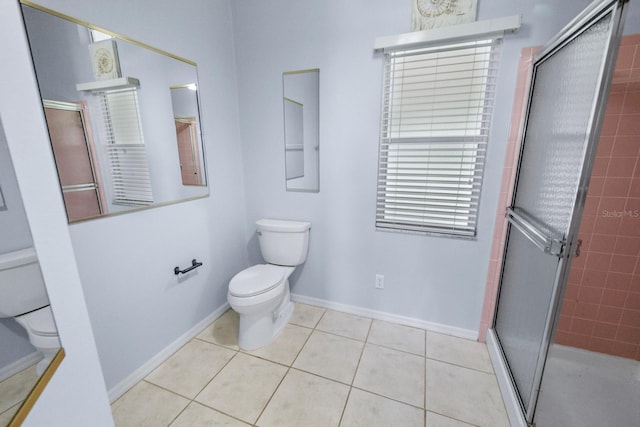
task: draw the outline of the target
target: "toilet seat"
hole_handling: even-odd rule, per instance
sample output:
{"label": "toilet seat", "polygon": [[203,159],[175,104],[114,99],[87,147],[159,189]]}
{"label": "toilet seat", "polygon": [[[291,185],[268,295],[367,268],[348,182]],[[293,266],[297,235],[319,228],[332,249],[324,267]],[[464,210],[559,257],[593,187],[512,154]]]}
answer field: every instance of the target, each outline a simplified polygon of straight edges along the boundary
{"label": "toilet seat", "polygon": [[248,268],[240,272],[233,277],[229,284],[229,294],[236,297],[246,298],[255,296],[266,293],[276,288],[282,283],[284,276],[284,271],[281,267],[268,264],[259,264]]}

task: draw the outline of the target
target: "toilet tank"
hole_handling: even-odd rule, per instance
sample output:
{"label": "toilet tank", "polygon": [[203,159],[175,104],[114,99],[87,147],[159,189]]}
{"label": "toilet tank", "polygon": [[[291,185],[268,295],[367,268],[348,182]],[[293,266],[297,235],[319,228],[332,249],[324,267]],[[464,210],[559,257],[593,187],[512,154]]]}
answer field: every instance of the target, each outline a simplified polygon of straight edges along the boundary
{"label": "toilet tank", "polygon": [[269,219],[261,219],[256,222],[256,225],[260,248],[264,259],[267,263],[285,266],[296,266],[305,262],[308,250],[309,232],[311,226],[310,222],[279,220]]}
{"label": "toilet tank", "polygon": [[13,317],[49,305],[49,301],[34,247],[26,249],[0,254],[0,318]]}

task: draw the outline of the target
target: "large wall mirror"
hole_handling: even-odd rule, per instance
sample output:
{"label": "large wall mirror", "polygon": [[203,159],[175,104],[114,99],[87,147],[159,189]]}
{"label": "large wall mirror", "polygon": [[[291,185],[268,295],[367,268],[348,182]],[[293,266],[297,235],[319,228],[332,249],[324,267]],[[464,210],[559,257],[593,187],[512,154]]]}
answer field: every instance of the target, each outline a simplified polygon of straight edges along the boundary
{"label": "large wall mirror", "polygon": [[19,425],[52,375],[64,354],[61,347],[47,292],[32,239],[4,133],[0,122],[0,186],[3,195],[0,215],[0,426]]}
{"label": "large wall mirror", "polygon": [[286,187],[287,191],[295,191],[318,192],[319,188],[319,83],[319,69],[310,69],[306,70],[283,72],[283,98],[285,167]]}
{"label": "large wall mirror", "polygon": [[96,27],[23,0],[22,10],[63,196],[69,221],[73,222],[209,196],[199,110],[197,68],[195,63],[101,28]]}

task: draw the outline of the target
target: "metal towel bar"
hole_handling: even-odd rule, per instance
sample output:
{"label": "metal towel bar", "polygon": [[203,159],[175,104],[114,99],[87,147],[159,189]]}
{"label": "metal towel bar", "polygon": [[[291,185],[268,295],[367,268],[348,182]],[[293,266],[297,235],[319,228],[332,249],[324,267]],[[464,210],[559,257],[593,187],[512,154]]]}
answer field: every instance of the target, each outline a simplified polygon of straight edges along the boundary
{"label": "metal towel bar", "polygon": [[197,262],[195,258],[192,261],[192,265],[184,270],[180,270],[179,266],[176,266],[173,271],[175,275],[188,273],[189,272],[203,265],[203,263],[201,262]]}

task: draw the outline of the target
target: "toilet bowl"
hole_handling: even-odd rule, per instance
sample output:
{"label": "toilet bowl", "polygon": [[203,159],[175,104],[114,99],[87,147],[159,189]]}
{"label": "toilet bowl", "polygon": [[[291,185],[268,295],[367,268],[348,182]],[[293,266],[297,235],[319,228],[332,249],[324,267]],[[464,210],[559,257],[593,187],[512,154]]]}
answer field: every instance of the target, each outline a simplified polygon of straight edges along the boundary
{"label": "toilet bowl", "polygon": [[21,250],[0,254],[0,318],[8,318],[13,317],[26,331],[30,342],[43,356],[36,368],[38,375],[42,374],[60,348],[60,344],[57,330],[38,263],[37,257],[34,247]]}
{"label": "toilet bowl", "polygon": [[268,345],[288,321],[293,311],[293,305],[290,298],[289,278],[297,266],[306,260],[310,223],[297,221],[267,220],[262,219],[256,222],[261,252],[268,263],[251,266],[235,275],[230,281],[227,298],[231,308],[239,314],[238,346],[246,350],[253,350]]}
{"label": "toilet bowl", "polygon": [[56,326],[50,306],[47,306],[40,309],[18,316],[14,317],[17,323],[21,325],[26,331],[30,342],[43,356],[36,366],[37,375],[41,375],[49,365],[60,348],[60,343]]}

